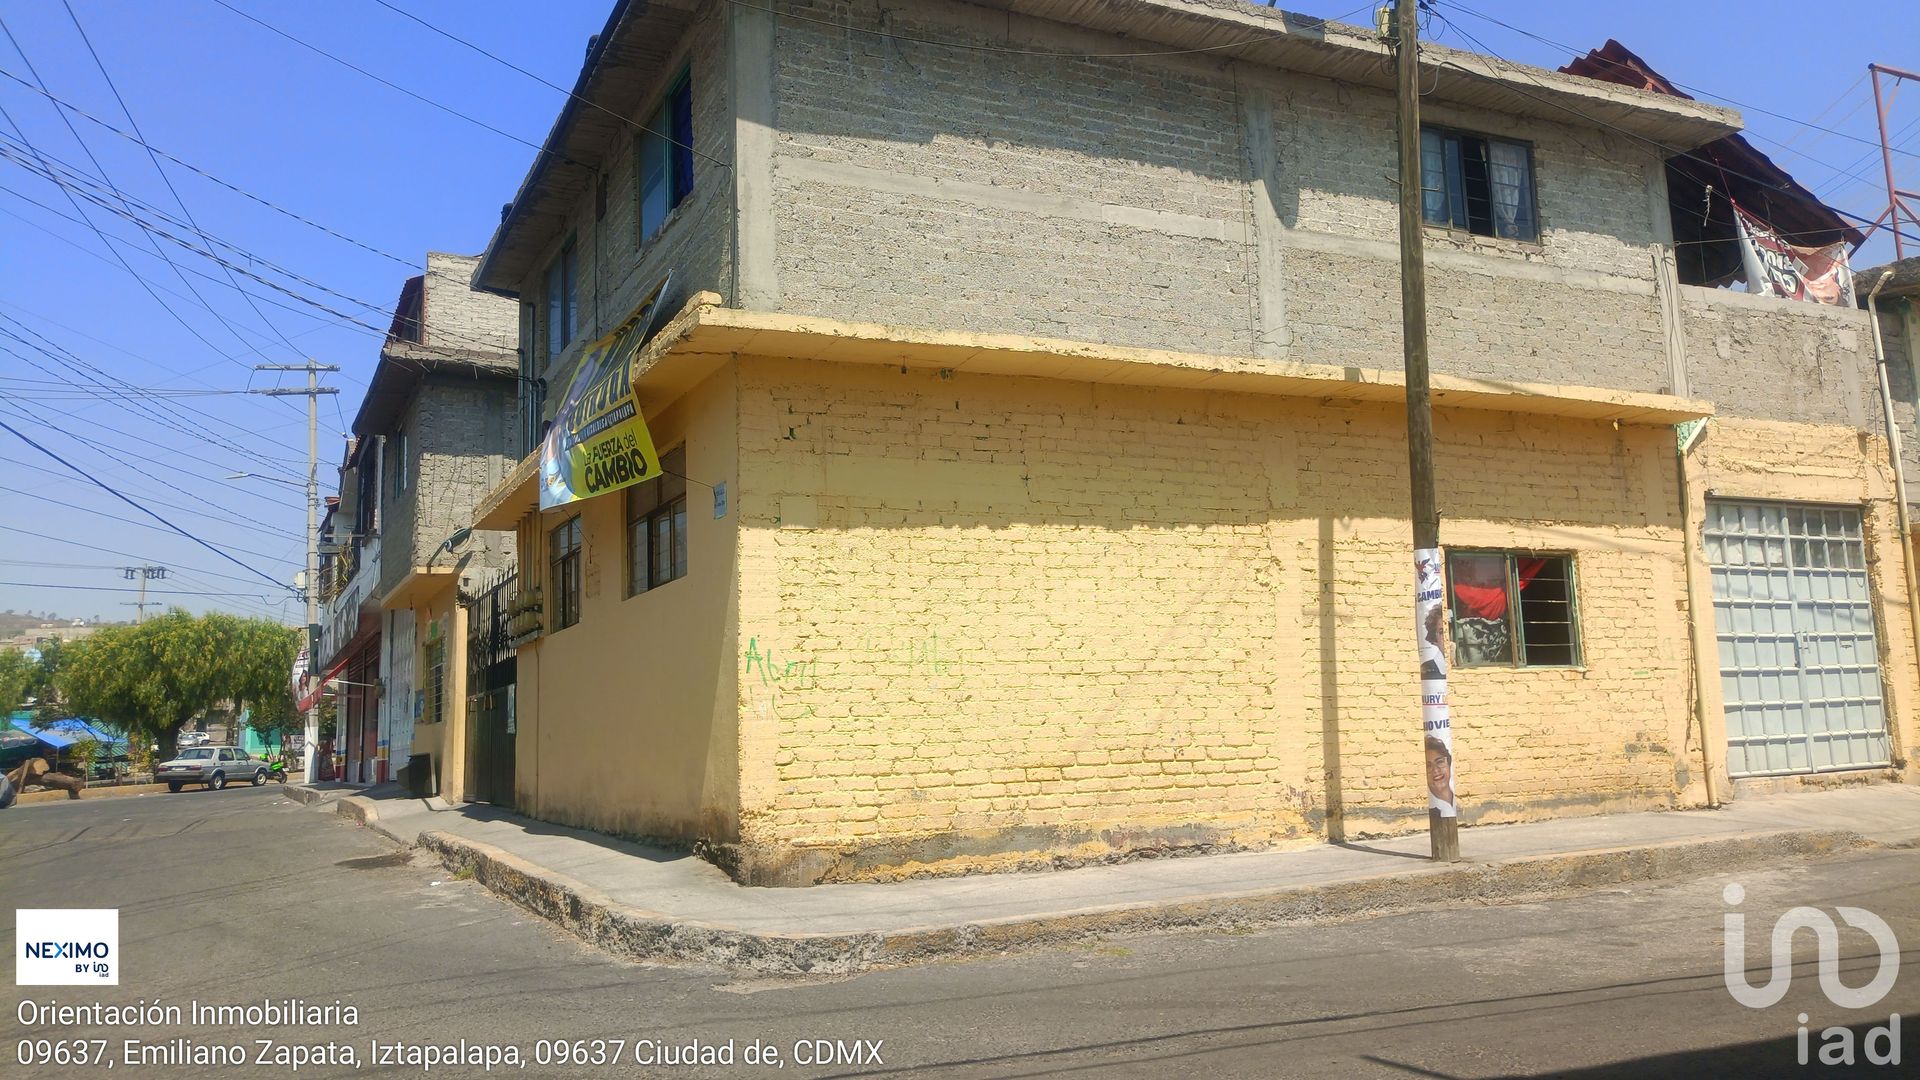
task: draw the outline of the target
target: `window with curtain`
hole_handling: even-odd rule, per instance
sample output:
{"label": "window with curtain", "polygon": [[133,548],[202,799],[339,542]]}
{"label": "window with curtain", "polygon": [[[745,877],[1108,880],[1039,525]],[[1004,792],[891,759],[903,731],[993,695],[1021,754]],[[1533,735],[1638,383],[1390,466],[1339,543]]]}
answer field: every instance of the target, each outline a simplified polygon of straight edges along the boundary
{"label": "window with curtain", "polygon": [[1531,148],[1528,144],[1424,125],[1421,132],[1422,210],[1425,222],[1481,235],[1520,240],[1538,239]]}
{"label": "window with curtain", "polygon": [[692,102],[690,73],[683,73],[646,121],[636,140],[637,243],[644,244],[656,234],[672,211],[691,192],[693,184],[693,150]]}
{"label": "window with curtain", "polygon": [[1548,667],[1576,666],[1581,662],[1576,620],[1572,557],[1563,555],[1539,555],[1515,552],[1460,551],[1448,553],[1448,576],[1454,661],[1457,667],[1492,666]]}
{"label": "window with curtain", "polygon": [[572,340],[577,330],[577,294],[575,272],[574,242],[568,239],[546,273],[548,359],[552,359],[558,356]]}
{"label": "window with curtain", "polygon": [[629,596],[636,595],[686,576],[688,563],[687,548],[687,506],[685,472],[685,450],[683,445],[662,456],[663,475],[627,489]]}

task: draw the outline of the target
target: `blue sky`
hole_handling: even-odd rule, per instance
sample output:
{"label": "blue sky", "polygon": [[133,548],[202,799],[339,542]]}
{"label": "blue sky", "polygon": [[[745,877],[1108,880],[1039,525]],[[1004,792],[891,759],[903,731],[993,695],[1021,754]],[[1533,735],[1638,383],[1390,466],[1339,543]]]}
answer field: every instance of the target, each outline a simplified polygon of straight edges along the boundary
{"label": "blue sky", "polygon": [[[257,298],[240,298],[223,268],[157,241],[181,269],[165,263],[122,216],[82,203],[124,258],[192,330],[182,326],[81,222],[60,189],[12,161],[0,165],[0,329],[136,385],[179,393],[131,411],[117,401],[1,392],[0,419],[229,554],[237,564],[153,525],[152,521],[0,430],[0,583],[0,608],[125,619],[133,593],[48,587],[126,588],[119,566],[154,561],[176,570],[149,598],[298,620],[299,606],[256,574],[287,582],[303,562],[304,509],[297,485],[227,476],[242,471],[293,479],[304,474],[304,412],[299,399],[180,393],[247,388],[253,363],[298,363],[308,355],[341,366],[339,407],[322,402],[322,460],[332,460],[377,353],[377,336],[235,275]],[[224,0],[294,36],[500,130],[462,120],[309,51],[209,0],[67,0],[147,141],[235,186],[390,255],[417,261],[426,249],[478,253],[557,112],[563,95],[366,0],[313,4]],[[1836,205],[1872,218],[1884,198],[1865,66],[1870,60],[1920,70],[1920,5],[1873,4],[1871,21],[1799,2],[1562,4],[1473,0],[1442,4],[1426,32],[1444,43],[1554,68],[1568,52],[1466,12],[1470,10],[1583,51],[1614,36],[1671,78],[1741,104],[1757,146]],[[200,230],[248,254],[228,254],[238,270],[262,258],[332,291],[302,290],[337,310],[382,327],[409,269],[399,261],[338,240],[169,163],[166,172]],[[535,6],[486,0],[392,0],[396,4],[558,84],[571,85],[589,37],[602,26],[610,0],[562,0]],[[23,134],[42,155],[107,177],[132,197],[183,218],[154,165],[138,146],[77,117],[84,150],[47,100],[0,77],[0,148]],[[54,94],[125,130],[128,122],[61,0],[0,0],[0,15],[20,49],[0,38],[0,69],[28,78],[27,61]],[[0,388],[81,377],[10,336],[0,336]],[[1907,150],[1920,150],[1920,85],[1893,110]],[[1307,15],[1370,21],[1346,2],[1287,5]],[[1920,185],[1920,159],[1906,158],[1903,184]],[[1877,241],[1855,263],[1879,262],[1891,253]],[[1819,121],[1832,135],[1756,111]],[[214,446],[177,430],[218,432]],[[238,596],[161,595],[160,589]]]}

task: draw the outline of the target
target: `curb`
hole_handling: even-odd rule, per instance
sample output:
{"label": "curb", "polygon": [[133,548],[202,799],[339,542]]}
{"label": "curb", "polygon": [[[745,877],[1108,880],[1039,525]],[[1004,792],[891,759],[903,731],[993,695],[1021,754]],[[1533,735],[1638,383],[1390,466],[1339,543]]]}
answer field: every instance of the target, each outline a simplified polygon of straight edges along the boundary
{"label": "curb", "polygon": [[[769,933],[682,919],[621,904],[582,882],[527,862],[496,847],[439,831],[421,832],[416,843],[456,873],[466,872],[491,892],[553,922],[583,941],[628,959],[713,964],[776,974],[838,974],[1067,942],[1093,935],[1193,928],[1240,929],[1297,921],[1371,916],[1439,906],[1544,900],[1617,884],[1696,877],[1837,854],[1863,843],[1852,831],[1826,829],[1791,829],[1726,838],[1675,841],[1639,847],[1533,856],[1491,863],[1426,868],[1321,885],[1287,886],[1161,903],[1107,906],[953,925],[825,934]],[[367,799],[342,799],[339,811],[389,836]]]}
{"label": "curb", "polygon": [[326,802],[343,794],[341,789],[320,789],[297,783],[287,783],[282,792],[287,798],[305,805],[314,805]]}
{"label": "curb", "polygon": [[[351,819],[361,826],[369,829],[405,847],[416,846],[416,841],[403,837],[381,824],[377,808],[373,800],[357,795],[347,795],[338,799],[334,805],[336,814]],[[325,793],[317,793],[324,797]]]}
{"label": "curb", "polygon": [[[137,796],[167,792],[169,788],[163,783],[158,784],[85,786],[80,791],[81,800]],[[31,805],[41,803],[76,801],[63,790],[42,790],[22,793],[17,796],[15,805]]]}

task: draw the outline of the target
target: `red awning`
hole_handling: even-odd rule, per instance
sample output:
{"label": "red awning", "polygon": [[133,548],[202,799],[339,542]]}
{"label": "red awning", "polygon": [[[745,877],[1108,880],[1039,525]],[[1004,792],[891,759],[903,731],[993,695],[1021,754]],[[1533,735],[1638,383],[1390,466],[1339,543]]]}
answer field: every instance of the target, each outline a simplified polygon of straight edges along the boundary
{"label": "red awning", "polygon": [[312,688],[297,701],[296,712],[303,713],[310,709],[318,702],[324,691],[327,684],[338,678],[354,654],[348,651],[326,673],[323,677],[312,683]]}

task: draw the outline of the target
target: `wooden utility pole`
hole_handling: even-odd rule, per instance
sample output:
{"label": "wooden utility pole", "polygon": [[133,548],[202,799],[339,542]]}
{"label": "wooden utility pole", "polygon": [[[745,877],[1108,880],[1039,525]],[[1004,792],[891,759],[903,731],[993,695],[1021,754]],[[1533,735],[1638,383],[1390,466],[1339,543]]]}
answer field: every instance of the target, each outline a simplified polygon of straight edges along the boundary
{"label": "wooden utility pole", "polygon": [[[1421,148],[1419,112],[1418,6],[1415,0],[1395,0],[1394,17],[1397,82],[1399,210],[1404,362],[1411,490],[1411,514],[1416,566],[1439,557],[1439,521],[1433,469],[1433,440],[1424,280]],[[1430,856],[1436,861],[1459,861],[1457,802],[1454,813],[1445,813],[1429,804]],[[1439,659],[1438,714],[1447,725],[1447,787],[1451,789],[1452,761],[1450,718],[1446,714],[1446,672],[1450,659],[1442,652]],[[1432,738],[1435,695],[1430,671],[1421,672],[1423,731]],[[1418,613],[1427,610],[1416,593],[1416,631],[1423,636],[1430,631]]]}

